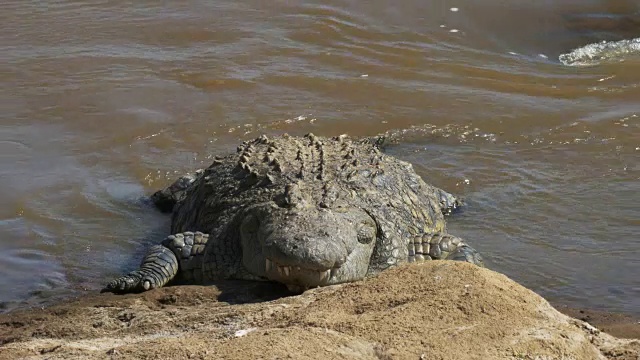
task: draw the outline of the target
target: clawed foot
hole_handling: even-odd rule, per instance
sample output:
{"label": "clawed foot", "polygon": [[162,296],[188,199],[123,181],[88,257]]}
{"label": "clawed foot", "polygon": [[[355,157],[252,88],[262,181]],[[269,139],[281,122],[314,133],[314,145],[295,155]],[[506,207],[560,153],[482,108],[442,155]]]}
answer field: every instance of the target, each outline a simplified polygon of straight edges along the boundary
{"label": "clawed foot", "polygon": [[147,278],[138,272],[133,272],[131,273],[116,279],[107,284],[101,291],[101,293],[110,292],[119,294],[126,293],[134,293],[146,291],[154,288],[152,279]]}
{"label": "clawed foot", "polygon": [[464,203],[451,194],[445,191],[438,189],[438,195],[443,214],[447,215],[451,214],[455,212],[461,208]]}
{"label": "clawed foot", "polygon": [[474,249],[468,245],[465,244],[459,247],[446,258],[447,260],[462,261],[471,263],[476,265],[480,267],[485,267],[483,260],[480,254]]}
{"label": "clawed foot", "polygon": [[171,280],[177,273],[179,264],[175,254],[167,247],[160,245],[154,245],[149,250],[147,254],[142,261],[140,268],[109,283],[101,292],[126,293],[141,292],[161,287]]}
{"label": "clawed foot", "polygon": [[183,200],[186,195],[186,191],[197,179],[203,172],[203,170],[199,170],[195,172],[196,173],[184,175],[177,179],[173,184],[166,188],[155,193],[151,197],[151,199],[162,212],[171,212],[175,204],[180,201]]}

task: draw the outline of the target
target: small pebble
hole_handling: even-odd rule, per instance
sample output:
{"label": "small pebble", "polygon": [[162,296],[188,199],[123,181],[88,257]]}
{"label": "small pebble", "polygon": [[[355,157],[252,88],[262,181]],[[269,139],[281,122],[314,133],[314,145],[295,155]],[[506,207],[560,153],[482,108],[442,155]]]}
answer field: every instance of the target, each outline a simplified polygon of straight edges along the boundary
{"label": "small pebble", "polygon": [[257,328],[253,327],[255,328],[244,329],[236,331],[234,334],[235,337],[240,337],[244,336],[253,331],[257,330]]}

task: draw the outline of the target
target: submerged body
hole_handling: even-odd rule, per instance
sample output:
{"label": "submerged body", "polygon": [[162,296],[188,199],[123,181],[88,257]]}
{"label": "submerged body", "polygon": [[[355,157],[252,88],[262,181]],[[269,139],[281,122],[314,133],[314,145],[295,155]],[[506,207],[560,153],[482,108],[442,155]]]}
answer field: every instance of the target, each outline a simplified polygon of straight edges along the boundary
{"label": "submerged body", "polygon": [[173,212],[172,235],[151,249],[139,269],[109,283],[104,291],[123,292],[143,291],[162,286],[177,276],[184,282],[201,283],[222,279],[271,280],[286,284],[292,291],[358,280],[400,263],[433,259],[461,260],[483,265],[477,252],[460,239],[446,233],[444,214],[459,206],[458,201],[447,192],[427,184],[416,174],[410,164],[382,153],[378,138],[354,140],[347,137],[323,138],[310,134],[303,137],[284,136],[271,139],[264,136],[241,144],[236,154],[216,158],[209,168],[184,176],[169,187],[154,194],[152,198],[161,210]]}

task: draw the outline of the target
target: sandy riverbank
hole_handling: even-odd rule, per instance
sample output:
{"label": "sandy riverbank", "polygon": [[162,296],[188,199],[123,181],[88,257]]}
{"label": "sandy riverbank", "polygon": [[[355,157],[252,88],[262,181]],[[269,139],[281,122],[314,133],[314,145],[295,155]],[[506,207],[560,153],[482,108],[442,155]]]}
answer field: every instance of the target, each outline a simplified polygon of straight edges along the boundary
{"label": "sandy riverbank", "polygon": [[[422,265],[402,266],[361,282],[311,290],[299,296],[280,297],[285,291],[277,285],[266,283],[226,282],[213,286],[175,286],[136,295],[93,295],[46,309],[0,315],[0,358],[65,359],[69,358],[98,359],[106,358],[129,359],[183,358],[208,359],[410,359],[636,359],[640,356],[640,340],[615,338],[578,319],[568,317],[555,309],[544,299],[501,274],[464,263],[450,262],[432,262]],[[617,323],[629,322],[625,331],[635,331],[631,318],[619,318]],[[578,317],[596,316],[575,310]],[[614,322],[606,326],[616,331]]]}

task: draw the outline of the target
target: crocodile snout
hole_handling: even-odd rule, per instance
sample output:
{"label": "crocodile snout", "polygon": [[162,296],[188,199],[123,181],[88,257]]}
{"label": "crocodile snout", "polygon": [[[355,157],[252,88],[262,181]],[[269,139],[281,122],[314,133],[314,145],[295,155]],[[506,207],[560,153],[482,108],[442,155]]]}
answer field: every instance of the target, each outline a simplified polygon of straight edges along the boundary
{"label": "crocodile snout", "polygon": [[273,233],[263,244],[263,252],[266,258],[282,266],[290,266],[303,268],[316,271],[324,271],[339,267],[343,265],[353,249],[353,246],[348,246],[343,240],[338,237],[333,237],[327,233],[322,233],[313,235],[297,235],[291,236],[285,233],[279,235]]}

